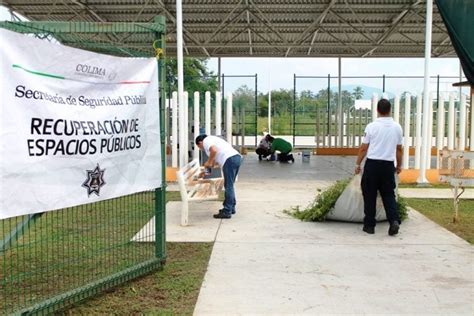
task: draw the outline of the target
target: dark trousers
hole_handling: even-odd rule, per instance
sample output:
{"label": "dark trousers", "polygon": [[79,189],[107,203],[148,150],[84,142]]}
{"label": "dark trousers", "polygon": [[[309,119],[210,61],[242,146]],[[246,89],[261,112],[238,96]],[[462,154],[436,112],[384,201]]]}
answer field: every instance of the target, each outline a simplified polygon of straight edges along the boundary
{"label": "dark trousers", "polygon": [[287,162],[293,159],[293,155],[292,154],[288,152],[289,153],[282,153],[278,154],[278,160],[281,162]]}
{"label": "dark trousers", "polygon": [[235,213],[236,200],[235,196],[234,183],[240,168],[241,162],[241,155],[235,155],[228,158],[224,164],[223,168],[222,168],[224,176],[224,180],[225,198],[223,204],[223,212],[229,216],[234,211]]}
{"label": "dark trousers", "polygon": [[364,211],[365,215],[364,220],[364,225],[373,227],[377,224],[375,219],[376,211],[376,204],[377,192],[379,192],[381,196],[386,213],[387,218],[390,223],[396,221],[400,222],[400,219],[395,196],[395,169],[394,162],[390,161],[367,159],[364,168],[361,184],[364,201]]}

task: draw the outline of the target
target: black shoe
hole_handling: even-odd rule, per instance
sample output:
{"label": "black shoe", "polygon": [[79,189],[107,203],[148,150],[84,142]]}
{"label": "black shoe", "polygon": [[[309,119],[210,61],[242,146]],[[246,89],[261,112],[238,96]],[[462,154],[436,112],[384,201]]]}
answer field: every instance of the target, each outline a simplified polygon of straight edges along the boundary
{"label": "black shoe", "polygon": [[[224,210],[225,209],[219,209],[219,211],[217,212],[221,213],[225,213]],[[232,216],[234,214],[236,214],[236,213],[235,209],[231,211]]]}
{"label": "black shoe", "polygon": [[368,226],[364,225],[363,227],[363,231],[369,234],[374,234],[375,230],[373,226]]}
{"label": "black shoe", "polygon": [[222,213],[224,212],[220,212],[218,213],[213,215],[214,218],[219,219],[230,219],[232,216],[230,214]]}
{"label": "black shoe", "polygon": [[388,235],[393,236],[397,234],[398,234],[399,230],[399,225],[398,221],[395,221],[391,223],[388,231]]}

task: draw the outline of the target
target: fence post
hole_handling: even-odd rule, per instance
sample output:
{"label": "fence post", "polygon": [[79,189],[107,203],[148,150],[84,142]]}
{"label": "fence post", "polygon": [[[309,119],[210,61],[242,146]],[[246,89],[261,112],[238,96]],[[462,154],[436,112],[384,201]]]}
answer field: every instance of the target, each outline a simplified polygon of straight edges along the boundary
{"label": "fence post", "polygon": [[[171,86],[168,82],[167,84],[168,94],[168,98],[170,98],[170,111],[172,111],[172,95]],[[170,121],[167,123],[171,125],[167,125],[168,131],[167,135],[168,139],[168,145],[170,142],[171,134],[170,130],[172,129],[171,121]],[[165,78],[169,81],[170,79],[169,77]]]}
{"label": "fence post", "polygon": [[437,167],[438,169],[440,165],[439,156],[439,151],[443,149],[444,145],[445,115],[444,100],[444,96],[438,92],[438,99],[437,120],[437,142],[436,146],[437,150]]}
{"label": "fence post", "polygon": [[422,127],[421,125],[422,121],[421,117],[422,107],[422,98],[421,94],[417,94],[416,105],[416,116],[415,120],[416,126],[416,130],[415,151],[415,169],[420,169],[421,152],[421,148],[422,142],[421,135]]}
{"label": "fence post", "polygon": [[232,93],[229,93],[227,97],[226,112],[226,139],[231,145],[232,143],[232,113]]}
{"label": "fence post", "polygon": [[184,135],[183,137],[184,143],[179,145],[183,147],[183,154],[184,164],[183,166],[187,164],[189,161],[189,95],[187,91],[184,91],[183,95],[184,109],[184,132],[183,130]]}
{"label": "fence post", "polygon": [[296,121],[296,116],[295,118],[296,112],[296,74],[294,74],[294,83],[293,100],[293,118],[292,122],[293,122],[292,126],[293,132],[293,140],[292,142],[294,148],[295,146],[295,139],[296,125],[295,127]]}
{"label": "fence post", "polygon": [[433,98],[431,93],[430,92],[429,99],[428,123],[427,136],[426,134],[427,140],[426,139],[427,147],[425,160],[426,162],[426,169],[430,169],[431,167],[431,156],[432,146],[433,126]]}
{"label": "fence post", "polygon": [[[155,190],[155,257],[165,260],[166,255],[166,177],[166,160],[165,141],[166,133],[164,124],[165,120],[164,118],[165,112],[165,71],[164,56],[158,56],[158,67],[159,93],[160,97],[158,107],[160,115],[160,132],[161,154],[161,186]],[[158,47],[163,51],[165,51],[165,34],[161,33],[162,34],[155,33],[155,37],[158,41]],[[155,23],[160,23],[165,24],[165,18],[159,16],[154,18]],[[176,142],[174,138],[172,142]]]}
{"label": "fence post", "polygon": [[[185,131],[186,127],[185,128],[186,120],[185,115],[184,94],[183,92],[182,96],[178,91],[178,113],[179,117],[178,120],[179,128],[178,126],[179,142],[179,168],[180,168],[184,167],[185,163],[184,152],[185,135]],[[181,103],[180,105],[180,101],[182,101]]]}
{"label": "fence post", "polygon": [[448,150],[454,150],[454,147],[456,135],[456,124],[455,111],[455,107],[454,94],[450,93],[449,97],[448,116]]}
{"label": "fence post", "polygon": [[331,127],[330,129],[331,121],[330,100],[330,82],[331,78],[329,73],[328,75],[328,79],[327,94],[328,99],[327,102],[327,119],[328,117],[327,126],[328,145],[329,149],[331,146]]}
{"label": "fence post", "polygon": [[375,92],[372,97],[371,112],[372,110],[372,121],[375,121],[377,117],[377,104],[378,96]]}
{"label": "fence post", "polygon": [[465,94],[461,94],[460,105],[460,109],[459,138],[458,149],[461,150],[465,150],[466,136],[466,96]]}
{"label": "fence post", "polygon": [[222,85],[221,92],[222,90],[222,95],[225,95],[225,76],[226,75],[222,74]]}
{"label": "fence post", "polygon": [[205,94],[205,134],[207,135],[211,135],[211,98],[210,91],[206,91]]}
{"label": "fence post", "polygon": [[215,94],[215,135],[217,136],[221,136],[222,132],[221,127],[221,119],[222,115],[221,106],[221,95],[220,91],[216,91]]}
{"label": "fence post", "polygon": [[405,97],[404,122],[404,146],[403,161],[403,165],[405,169],[409,169],[409,161],[410,139],[410,121],[411,99],[411,95],[407,93],[406,92]]}
{"label": "fence post", "polygon": [[194,140],[199,134],[200,136],[200,94],[197,90],[194,93],[194,118],[193,116],[194,122],[194,137],[193,141],[194,145],[194,156],[193,154],[194,159],[199,159],[199,149],[195,143],[194,144]]}
{"label": "fence post", "polygon": [[258,138],[258,116],[258,74],[255,74],[255,123],[254,127],[255,139],[255,146],[257,146]]}
{"label": "fence post", "polygon": [[398,123],[399,123],[400,107],[400,99],[398,95],[396,95],[394,99],[394,121]]}
{"label": "fence post", "polygon": [[172,167],[177,168],[178,166],[178,143],[179,139],[178,130],[178,95],[176,91],[175,90],[172,94]]}

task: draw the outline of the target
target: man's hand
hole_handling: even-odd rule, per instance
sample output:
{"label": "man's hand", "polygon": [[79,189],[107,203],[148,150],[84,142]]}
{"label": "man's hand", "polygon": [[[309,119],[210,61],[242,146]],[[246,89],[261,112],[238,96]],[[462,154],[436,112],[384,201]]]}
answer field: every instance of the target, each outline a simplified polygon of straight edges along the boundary
{"label": "man's hand", "polygon": [[209,160],[207,161],[203,164],[203,166],[208,168],[212,168],[212,163],[209,162]]}
{"label": "man's hand", "polygon": [[367,153],[369,146],[370,145],[366,143],[362,143],[359,148],[358,157],[357,155],[356,164],[355,173],[356,175],[360,173],[361,172],[361,168],[360,165],[365,157]]}
{"label": "man's hand", "polygon": [[397,166],[396,169],[396,173],[399,174],[402,172],[402,168]]}
{"label": "man's hand", "polygon": [[355,172],[356,176],[358,174],[360,174],[361,170],[361,169],[360,165],[356,165]]}

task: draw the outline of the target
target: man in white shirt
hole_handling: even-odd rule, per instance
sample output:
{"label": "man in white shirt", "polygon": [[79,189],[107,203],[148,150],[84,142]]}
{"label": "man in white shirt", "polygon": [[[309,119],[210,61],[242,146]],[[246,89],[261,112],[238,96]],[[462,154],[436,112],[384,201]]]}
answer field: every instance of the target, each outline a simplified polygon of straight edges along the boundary
{"label": "man in white shirt", "polygon": [[[360,147],[356,163],[355,174],[361,173],[361,163],[365,156],[367,156],[361,183],[364,200],[364,212],[365,214],[363,231],[369,234],[374,234],[375,222],[377,190],[381,196],[388,220],[390,224],[388,234],[392,236],[397,234],[399,230],[400,218],[396,201],[395,192],[395,172],[400,173],[402,160],[402,131],[401,126],[390,117],[391,109],[391,105],[389,101],[385,99],[381,99],[377,105],[378,118],[373,122],[367,125],[362,143]],[[393,164],[396,160],[396,166]]]}
{"label": "man in white shirt", "polygon": [[195,139],[195,144],[202,150],[204,150],[209,158],[204,164],[205,167],[212,167],[217,163],[222,169],[224,177],[225,198],[223,204],[223,208],[218,213],[213,215],[214,218],[223,219],[230,219],[232,215],[236,213],[236,208],[235,210],[236,202],[234,184],[236,178],[241,164],[241,155],[227,142],[221,138],[214,136],[200,135]]}

